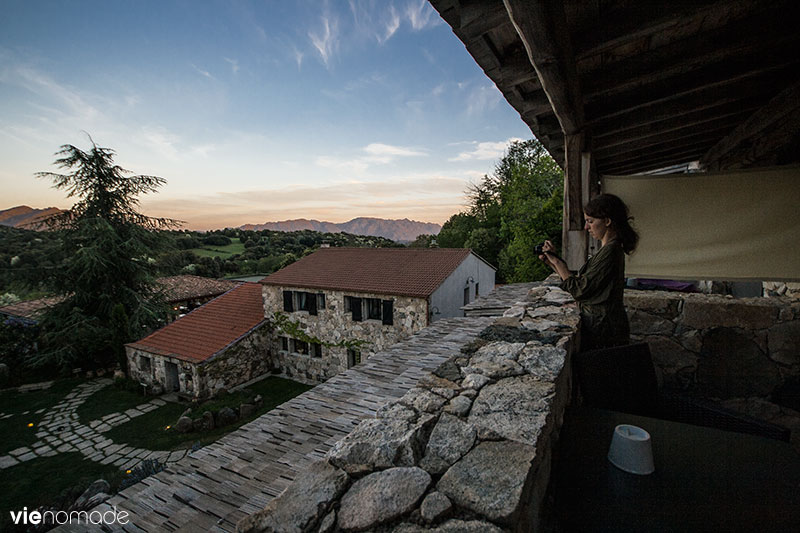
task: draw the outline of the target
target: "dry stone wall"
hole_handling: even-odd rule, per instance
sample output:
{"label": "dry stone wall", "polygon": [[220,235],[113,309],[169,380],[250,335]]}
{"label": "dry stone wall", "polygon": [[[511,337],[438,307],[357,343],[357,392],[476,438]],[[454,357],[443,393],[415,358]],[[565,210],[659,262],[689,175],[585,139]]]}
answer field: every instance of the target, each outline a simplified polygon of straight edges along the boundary
{"label": "dry stone wall", "polygon": [[[360,293],[297,288],[265,285],[263,289],[265,313],[269,319],[276,312],[283,312],[283,290],[302,291],[325,294],[325,309],[317,309],[317,315],[310,315],[306,310],[287,313],[290,320],[298,322],[307,334],[324,342],[335,344],[344,341],[361,340],[367,343],[360,349],[362,361],[427,326],[427,303],[425,299],[367,293]],[[347,348],[340,346],[322,347],[322,358],[282,350],[277,332],[271,350],[272,366],[280,369],[288,377],[307,382],[320,383],[348,368]],[[345,296],[393,300],[393,325],[385,325],[379,320],[352,321],[351,312],[345,312]]]}
{"label": "dry stone wall", "polygon": [[362,421],[355,430],[333,446],[324,459],[312,465],[263,510],[240,521],[236,530],[242,532],[290,532],[387,531],[409,533],[424,531],[471,532],[531,531],[537,528],[551,467],[551,454],[571,390],[570,359],[577,342],[578,311],[568,294],[555,287],[539,287],[531,289],[526,300],[515,304],[468,345],[425,377],[402,397],[381,407],[374,418]]}
{"label": "dry stone wall", "polygon": [[649,344],[656,367],[664,387],[687,390],[705,397],[720,400],[728,407],[754,417],[790,428],[794,445],[800,449],[800,354],[800,300],[788,297],[734,299],[726,296],[676,293],[656,291],[626,291],[625,300],[630,320],[632,341],[645,341]]}

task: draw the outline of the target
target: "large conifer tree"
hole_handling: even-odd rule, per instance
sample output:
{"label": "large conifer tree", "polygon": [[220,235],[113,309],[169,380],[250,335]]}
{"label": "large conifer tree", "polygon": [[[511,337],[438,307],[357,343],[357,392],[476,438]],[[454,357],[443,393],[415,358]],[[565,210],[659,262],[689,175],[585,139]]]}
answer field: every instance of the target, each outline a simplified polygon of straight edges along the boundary
{"label": "large conifer tree", "polygon": [[158,229],[175,226],[179,223],[172,219],[148,217],[137,211],[140,195],[154,192],[167,181],[157,176],[134,175],[114,163],[114,150],[97,146],[91,138],[92,148],[86,152],[72,145],[62,145],[54,164],[70,173],[39,172],[38,177],[52,180],[54,188],[66,191],[67,196],[79,199],[71,209],[48,220],[50,225],[62,232],[66,261],[54,274],[54,287],[65,300],[49,309],[41,321],[42,343],[37,362],[55,364],[63,368],[81,366],[90,368],[108,365],[117,359],[125,370],[123,344],[139,337],[162,318],[164,309],[154,285],[154,272],[149,255],[159,242]]}

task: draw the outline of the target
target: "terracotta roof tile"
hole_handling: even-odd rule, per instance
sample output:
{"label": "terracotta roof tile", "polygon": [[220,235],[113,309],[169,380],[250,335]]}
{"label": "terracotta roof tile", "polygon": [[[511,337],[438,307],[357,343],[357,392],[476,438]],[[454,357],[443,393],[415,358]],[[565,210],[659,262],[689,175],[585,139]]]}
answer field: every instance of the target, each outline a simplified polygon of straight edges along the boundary
{"label": "terracotta roof tile", "polygon": [[[217,296],[242,283],[237,281],[221,280],[190,275],[179,275],[159,278],[155,281],[163,289],[165,297],[168,303]],[[35,319],[47,308],[63,300],[63,296],[56,296],[24,301],[9,305],[0,307],[0,313],[12,316]]]}
{"label": "terracotta roof tile", "polygon": [[224,280],[220,280],[198,276],[190,275],[180,275],[176,276],[158,278],[157,282],[163,289],[168,302],[174,302],[220,295],[236,286],[239,282]]}
{"label": "terracotta roof tile", "polygon": [[5,306],[0,307],[0,312],[7,315],[32,319],[37,319],[45,309],[62,301],[63,297],[46,297],[38,299],[23,301]]}
{"label": "terracotta roof tile", "polygon": [[471,252],[467,249],[368,248],[323,248],[274,273],[262,280],[262,284],[396,295],[416,297],[429,297]]}
{"label": "terracotta roof tile", "polygon": [[243,283],[139,341],[126,345],[153,353],[174,357],[192,362],[201,362],[219,352],[248,332],[264,320],[263,298],[260,283]]}

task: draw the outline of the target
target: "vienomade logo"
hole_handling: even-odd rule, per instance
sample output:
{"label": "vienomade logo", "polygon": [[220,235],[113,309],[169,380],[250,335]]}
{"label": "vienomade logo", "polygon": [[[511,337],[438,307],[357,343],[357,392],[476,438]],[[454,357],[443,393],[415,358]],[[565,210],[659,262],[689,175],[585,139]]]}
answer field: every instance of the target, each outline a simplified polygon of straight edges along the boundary
{"label": "vienomade logo", "polygon": [[119,511],[115,506],[106,512],[96,511],[73,511],[69,512],[65,511],[43,511],[45,512],[35,511],[29,512],[25,506],[22,511],[10,511],[11,517],[15,525],[34,525],[45,524],[62,525],[66,524],[75,525],[87,524],[96,525],[107,524],[105,525],[116,524],[125,525],[129,523],[128,512],[124,511]]}

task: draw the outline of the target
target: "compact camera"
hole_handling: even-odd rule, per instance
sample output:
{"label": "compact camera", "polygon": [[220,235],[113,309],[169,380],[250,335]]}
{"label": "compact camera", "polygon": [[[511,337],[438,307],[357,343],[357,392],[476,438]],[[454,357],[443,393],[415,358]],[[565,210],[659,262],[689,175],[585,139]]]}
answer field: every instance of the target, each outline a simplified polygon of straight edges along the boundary
{"label": "compact camera", "polygon": [[535,245],[534,249],[534,253],[537,255],[543,255],[545,252],[543,250],[544,243],[540,243],[540,244]]}

